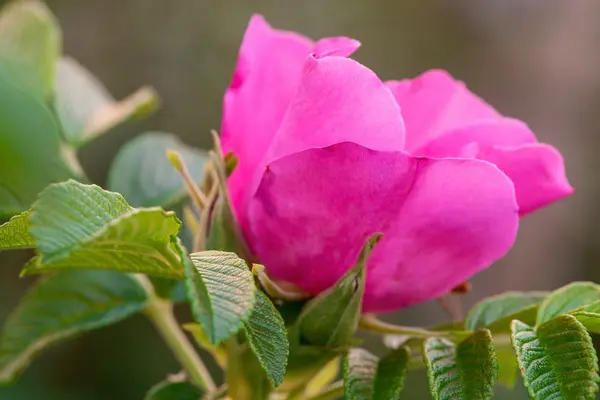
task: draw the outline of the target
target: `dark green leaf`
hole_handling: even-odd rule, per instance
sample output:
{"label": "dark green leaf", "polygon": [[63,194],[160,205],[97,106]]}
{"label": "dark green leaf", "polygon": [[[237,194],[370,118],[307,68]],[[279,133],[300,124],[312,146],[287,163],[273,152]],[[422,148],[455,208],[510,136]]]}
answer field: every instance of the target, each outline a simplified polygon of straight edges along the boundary
{"label": "dark green leaf", "polygon": [[548,294],[547,292],[509,292],[503,294],[487,298],[476,304],[469,312],[465,320],[465,329],[473,331],[479,328],[485,327],[494,332],[510,332],[510,322],[514,319],[519,319],[528,323],[534,323],[536,316],[538,306]]}
{"label": "dark green leaf", "polygon": [[381,237],[378,233],[366,240],[355,266],[345,273],[334,286],[320,294],[308,302],[299,318],[298,327],[300,338],[305,342],[312,345],[334,348],[348,345],[355,333],[361,313],[362,299],[364,291],[366,274],[366,260]]}
{"label": "dark green leaf", "polygon": [[470,400],[478,400],[491,399],[493,395],[493,390],[498,374],[498,367],[491,334],[487,329],[480,329],[457,346],[448,340],[441,338],[429,338],[424,345],[424,356],[428,371],[429,386],[432,397],[436,400],[451,400],[455,399]]}
{"label": "dark green leaf", "polygon": [[255,303],[249,318],[244,324],[246,336],[249,344],[272,384],[276,387],[280,385],[285,375],[289,352],[289,344],[283,319],[270,300],[262,291],[257,291]]}
{"label": "dark green leaf", "polygon": [[378,364],[374,384],[373,395],[373,399],[388,400],[395,400],[399,398],[401,392],[404,387],[404,382],[410,357],[410,353],[406,347],[402,347],[393,350],[380,360]]}
{"label": "dark green leaf", "polygon": [[556,290],[549,295],[541,304],[538,312],[536,325],[540,325],[548,321],[561,314],[565,314],[596,301],[600,299],[600,286],[591,282],[574,282]]}
{"label": "dark green leaf", "polygon": [[532,398],[538,400],[562,399],[566,400],[595,399],[598,388],[598,360],[590,337],[581,323],[574,317],[570,315],[560,315],[535,329],[517,320],[512,322],[512,338],[524,382]]}
{"label": "dark green leaf", "polygon": [[145,400],[201,400],[204,393],[202,389],[188,382],[172,382],[166,381],[158,384],[151,389],[145,396]]}
{"label": "dark green leaf", "polygon": [[369,400],[373,399],[373,385],[378,364],[378,358],[366,350],[358,348],[355,348],[350,350],[344,360],[344,398],[347,400]]}
{"label": "dark green leaf", "polygon": [[35,241],[29,233],[29,225],[28,220],[29,212],[24,212],[13,217],[9,221],[4,224],[0,225],[0,249],[8,249],[31,248],[35,246]]}
{"label": "dark green leaf", "polygon": [[183,270],[179,256],[173,246],[173,239],[179,230],[181,224],[173,212],[166,212],[160,208],[132,209],[119,194],[106,191],[94,185],[85,185],[72,181],[50,185],[41,193],[37,202],[33,205],[30,219],[30,233],[36,240],[38,250],[41,254],[24,267],[23,275],[45,272],[52,270],[77,268],[106,269],[176,278],[183,278]]}
{"label": "dark green leaf", "polygon": [[49,98],[53,91],[53,84],[57,60],[61,52],[61,32],[56,20],[44,2],[32,0],[11,1],[0,13],[0,67],[14,78],[17,84],[42,100]]}
{"label": "dark green leaf", "polygon": [[203,180],[204,172],[204,165],[208,158],[206,153],[183,144],[175,135],[155,132],[149,132],[137,137],[123,146],[117,155],[110,169],[108,180],[108,188],[122,194],[130,204],[136,207],[160,206],[166,208],[170,207],[185,198],[187,194],[185,186],[181,176],[166,157],[166,150],[171,149],[180,153],[193,179],[199,183]]}
{"label": "dark green leaf", "polygon": [[6,321],[0,339],[0,382],[11,382],[37,353],[55,343],[69,338],[81,333],[117,322],[139,311],[145,306],[146,294],[141,286],[130,276],[116,272],[82,270],[60,272],[38,281],[29,291]]}
{"label": "dark green leaf", "polygon": [[20,213],[28,209],[40,191],[51,183],[82,175],[81,170],[69,150],[62,145],[58,127],[49,109],[30,94],[16,87],[12,82],[12,77],[8,76],[0,70],[0,172],[0,218]]}
{"label": "dark green leaf", "polygon": [[99,80],[72,58],[64,57],[57,62],[55,108],[63,128],[65,139],[72,145],[79,146],[84,144],[114,127],[130,119],[147,115],[156,109],[158,105],[158,100],[155,91],[148,87],[142,88],[122,101],[116,101],[108,92]]}
{"label": "dark green leaf", "polygon": [[188,293],[192,306],[194,317],[208,335],[211,342],[216,344],[227,338],[242,327],[243,322],[247,321],[254,305],[256,289],[252,274],[243,260],[231,253],[216,251],[206,251],[192,254],[191,259],[192,263],[185,257],[184,264]]}

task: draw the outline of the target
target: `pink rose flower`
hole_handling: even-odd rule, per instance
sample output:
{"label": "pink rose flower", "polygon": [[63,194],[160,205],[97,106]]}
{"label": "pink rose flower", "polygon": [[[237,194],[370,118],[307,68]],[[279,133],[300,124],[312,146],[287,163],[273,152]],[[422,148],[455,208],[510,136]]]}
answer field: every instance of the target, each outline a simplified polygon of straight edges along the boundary
{"label": "pink rose flower", "polygon": [[222,138],[224,152],[233,152],[240,160],[228,183],[235,212],[249,246],[273,277],[296,284],[314,295],[333,285],[353,264],[365,239],[376,231],[385,234],[368,262],[364,312],[387,312],[441,296],[506,254],[515,240],[520,217],[574,192],[566,179],[562,157],[555,148],[538,142],[526,123],[504,117],[444,71],[430,71],[412,80],[383,83],[372,71],[348,57],[359,47],[359,42],[345,37],[321,39],[316,43],[296,33],[272,29],[261,16],[253,15],[244,37],[232,83],[225,93]]}

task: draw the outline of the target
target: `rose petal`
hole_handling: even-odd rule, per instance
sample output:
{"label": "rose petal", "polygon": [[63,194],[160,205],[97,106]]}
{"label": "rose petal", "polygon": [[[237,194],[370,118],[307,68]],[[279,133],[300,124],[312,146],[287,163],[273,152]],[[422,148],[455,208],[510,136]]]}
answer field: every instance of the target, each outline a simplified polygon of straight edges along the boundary
{"label": "rose petal", "polygon": [[454,80],[447,72],[440,70],[430,70],[411,80],[386,82],[401,107],[406,126],[406,150],[413,151],[444,132],[481,119],[493,119],[502,117],[499,113],[479,97],[469,91],[463,82]]}
{"label": "rose petal", "polygon": [[343,37],[333,37],[331,38],[325,38],[318,41],[315,46],[313,52],[317,58],[322,58],[328,56],[333,56],[348,57],[354,53],[360,46],[360,42],[354,39]]}
{"label": "rose petal", "polygon": [[375,151],[350,142],[325,148],[309,150],[282,158],[269,165],[250,207],[251,240],[255,251],[269,272],[276,278],[292,282],[312,293],[317,293],[332,285],[354,263],[360,248],[366,238],[377,231],[385,235],[368,262],[367,285],[363,310],[371,312],[386,312],[440,296],[505,254],[513,244],[518,226],[517,206],[512,182],[492,164],[476,160],[414,158],[402,151],[390,152]]}
{"label": "rose petal", "polygon": [[376,150],[401,150],[404,145],[404,126],[399,107],[390,92],[376,74],[366,67],[351,59],[339,57],[328,57],[322,58],[310,57],[306,63],[301,81],[269,150],[267,162],[283,156],[309,149],[329,146],[341,142],[351,142]]}
{"label": "rose petal", "polygon": [[521,121],[509,118],[501,118],[503,119],[485,120],[456,128],[447,132],[443,133],[438,137],[427,143],[422,147],[413,151],[411,154],[415,155],[440,158],[445,157],[466,157],[463,153],[466,146],[476,143],[477,147],[480,151],[493,146],[518,146],[524,144],[537,142],[535,136],[528,126]]}
{"label": "rose petal", "polygon": [[223,116],[221,132],[221,139],[224,152],[233,152],[238,158],[238,165],[229,180],[229,187],[235,211],[239,219],[243,220],[248,196],[248,185],[265,155],[287,109],[289,102],[299,83],[306,60],[312,52],[348,55],[361,44],[357,41],[342,37],[322,39],[316,44],[308,38],[293,32],[273,29],[261,15],[253,15],[243,38],[234,77],[224,96]]}
{"label": "rose petal", "polygon": [[573,193],[574,189],[567,181],[563,159],[560,153],[552,146],[540,143],[532,143],[517,147],[491,147],[480,151],[477,157],[495,164],[512,180],[515,186],[516,196],[519,206],[519,214],[524,215],[559,200]]}

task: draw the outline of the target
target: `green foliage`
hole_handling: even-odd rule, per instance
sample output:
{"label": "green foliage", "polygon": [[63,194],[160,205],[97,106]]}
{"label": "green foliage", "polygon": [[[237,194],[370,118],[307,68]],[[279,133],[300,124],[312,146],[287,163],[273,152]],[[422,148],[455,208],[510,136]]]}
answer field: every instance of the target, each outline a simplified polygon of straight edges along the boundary
{"label": "green foliage", "polygon": [[398,399],[403,388],[406,374],[410,357],[408,349],[403,347],[391,351],[384,357],[380,359],[364,349],[354,348],[349,351],[344,359],[344,391],[345,399],[352,400],[394,400]]}
{"label": "green foliage", "polygon": [[479,302],[470,310],[465,319],[465,329],[473,331],[479,328],[487,328],[493,332],[510,332],[510,322],[514,319],[519,319],[528,323],[535,323],[538,306],[548,294],[547,292],[508,292],[503,294],[487,298]]}
{"label": "green foliage", "polygon": [[122,101],[116,102],[99,80],[76,61],[69,57],[62,57],[57,62],[55,82],[54,82],[56,93],[54,100],[54,107],[63,128],[63,134],[66,141],[73,146],[79,146],[84,144],[114,127],[130,119],[143,117],[155,110],[158,105],[158,99],[154,90],[148,87],[142,88]]}
{"label": "green foliage", "polygon": [[537,325],[543,324],[561,314],[565,314],[578,308],[586,305],[600,299],[600,286],[590,282],[574,282],[555,291],[546,298],[540,306],[537,317]]}
{"label": "green foliage", "polygon": [[570,315],[561,315],[535,328],[531,327],[517,320],[512,322],[512,338],[524,382],[532,398],[536,400],[562,399],[566,400],[587,399],[595,399],[598,388],[598,360],[590,337],[581,323],[574,317]]}
{"label": "green foliage", "polygon": [[49,108],[38,100],[31,94],[22,90],[13,84],[15,78],[5,73],[0,67],[0,171],[4,171],[0,176],[0,218],[13,215],[27,210],[36,197],[49,183],[61,181],[74,177],[79,177],[81,173],[77,163],[68,163],[68,150],[61,144],[59,129]]}
{"label": "green foliage", "polygon": [[51,345],[81,333],[117,322],[141,310],[146,303],[146,294],[142,287],[131,277],[117,272],[104,271],[77,270],[60,272],[38,281],[23,298],[18,306],[5,322],[0,340],[0,382],[11,382],[37,353]]}
{"label": "green foliage", "polygon": [[186,259],[184,263],[188,293],[195,319],[202,327],[210,339],[211,343],[216,344],[227,338],[240,329],[245,321],[247,321],[254,305],[256,290],[252,274],[243,260],[234,254],[220,251],[206,251],[191,254],[191,262]]}
{"label": "green foliage", "polygon": [[245,333],[249,344],[272,384],[276,387],[280,385],[285,375],[289,351],[289,344],[283,319],[270,300],[262,291],[256,291],[256,297],[255,304],[248,319],[244,324]]}
{"label": "green foliage", "polygon": [[165,211],[159,208],[139,209],[132,209],[119,194],[105,191],[94,185],[85,185],[72,181],[50,185],[41,193],[38,200],[33,206],[30,218],[30,233],[35,238],[40,255],[28,263],[23,270],[24,275],[54,270],[80,268],[107,269],[177,278],[184,277],[180,259],[173,246],[173,239],[179,230],[180,223],[174,213]]}
{"label": "green foliage", "polygon": [[47,6],[42,1],[23,0],[11,2],[0,11],[0,69],[9,74],[20,87],[35,95],[41,100],[49,99],[53,92],[56,62],[60,55],[62,36],[57,22]]}
{"label": "green foliage", "polygon": [[365,285],[367,259],[380,239],[381,234],[375,234],[366,241],[362,249],[355,266],[343,275],[333,287],[323,292],[308,302],[299,318],[298,327],[300,338],[309,344],[329,348],[341,347],[349,344],[357,328],[361,312],[362,301]]}
{"label": "green foliage", "polygon": [[204,176],[204,170],[208,157],[205,152],[189,147],[181,142],[175,135],[155,132],[150,132],[137,137],[123,146],[117,155],[110,169],[108,180],[108,188],[122,194],[130,204],[136,207],[160,206],[165,208],[169,208],[186,197],[187,193],[184,183],[180,175],[165,156],[167,149],[174,150],[181,154],[192,176],[197,183],[201,182]]}
{"label": "green foliage", "polygon": [[31,248],[35,246],[35,241],[29,233],[29,224],[28,220],[29,212],[24,212],[13,217],[7,222],[1,225],[0,226],[0,249],[8,249]]}
{"label": "green foliage", "polygon": [[377,357],[366,350],[359,348],[355,348],[350,350],[344,359],[344,398],[348,400],[371,400],[373,397],[373,384],[377,370],[377,366],[379,361]]}
{"label": "green foliage", "polygon": [[470,400],[491,399],[493,395],[493,388],[497,378],[498,367],[491,334],[489,330],[481,329],[457,345],[444,338],[429,338],[424,344],[424,358],[427,366],[430,391],[434,400],[444,400],[459,399]]}
{"label": "green foliage", "polygon": [[145,396],[144,400],[200,400],[204,394],[202,389],[188,382],[174,382],[166,381],[158,384],[151,389]]}
{"label": "green foliage", "polygon": [[600,334],[600,300],[587,305],[573,310],[570,314],[576,317],[578,321],[582,323],[588,331],[593,333]]}

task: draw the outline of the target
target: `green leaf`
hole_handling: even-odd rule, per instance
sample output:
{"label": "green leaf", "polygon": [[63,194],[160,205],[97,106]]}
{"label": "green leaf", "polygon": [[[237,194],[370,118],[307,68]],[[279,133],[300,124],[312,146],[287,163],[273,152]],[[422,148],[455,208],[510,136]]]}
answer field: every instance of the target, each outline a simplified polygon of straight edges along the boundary
{"label": "green leaf", "polygon": [[276,387],[280,385],[283,380],[285,375],[289,352],[289,345],[286,328],[283,319],[270,300],[262,291],[257,291],[256,294],[255,304],[248,319],[244,324],[245,333],[250,347],[256,356],[272,384]]}
{"label": "green leaf", "polygon": [[31,248],[35,246],[35,242],[29,233],[29,224],[28,220],[29,212],[24,212],[13,217],[7,222],[1,225],[0,226],[0,249],[8,249]]}
{"label": "green leaf", "polygon": [[515,386],[518,374],[518,365],[514,350],[510,347],[496,345],[496,355],[499,369],[498,376],[498,382],[502,383],[506,387],[511,389]]}
{"label": "green leaf", "polygon": [[41,193],[38,200],[33,206],[29,221],[31,225],[30,233],[36,240],[37,248],[41,255],[35,258],[24,267],[22,274],[26,275],[54,270],[80,268],[107,269],[175,278],[183,278],[183,271],[180,258],[174,247],[173,242],[181,224],[173,212],[166,212],[160,208],[132,209],[119,194],[106,191],[94,185],[84,185],[74,181],[50,185]]}
{"label": "green leaf", "polygon": [[574,282],[556,290],[549,295],[541,304],[538,312],[536,325],[540,325],[548,321],[561,314],[565,314],[576,309],[596,301],[600,299],[600,286],[591,282]]}
{"label": "green leaf", "polygon": [[49,98],[53,91],[53,84],[57,60],[61,52],[61,33],[57,21],[43,1],[25,0],[11,2],[0,11],[0,68],[9,73],[18,84],[22,88],[44,100]]}
{"label": "green leaf", "polygon": [[465,329],[473,331],[479,328],[487,328],[493,332],[501,331],[506,332],[510,332],[510,322],[514,319],[519,319],[528,323],[534,323],[536,316],[538,306],[548,294],[547,292],[509,292],[499,295],[490,297],[479,302],[468,313],[465,320]]}
{"label": "green leaf", "polygon": [[206,153],[183,144],[175,135],[155,132],[150,132],[137,137],[123,146],[117,155],[110,169],[108,180],[108,188],[122,194],[131,205],[138,207],[159,206],[168,208],[182,200],[188,195],[182,177],[171,164],[165,155],[167,149],[174,150],[181,154],[193,178],[198,183],[202,181],[204,174],[204,165],[209,158]]}
{"label": "green leaf", "polygon": [[151,87],[143,87],[122,101],[116,101],[97,78],[71,57],[62,57],[58,62],[55,81],[56,93],[54,101],[55,108],[62,125],[65,138],[69,143],[75,146],[81,146],[114,127],[128,120],[143,117],[153,112],[158,106],[158,98],[156,92]]}
{"label": "green leaf", "polygon": [[153,387],[145,396],[145,400],[201,400],[204,393],[202,389],[188,382],[176,382],[164,381]]}
{"label": "green leaf", "polygon": [[12,78],[0,69],[0,172],[0,218],[10,216],[28,210],[35,198],[48,184],[80,176],[82,171],[73,158],[69,159],[73,164],[68,164],[68,151],[61,143],[59,130],[50,110],[30,94],[18,88],[11,82]]}
{"label": "green leaf", "polygon": [[334,348],[348,345],[356,331],[361,314],[362,298],[364,293],[366,273],[366,261],[382,235],[374,234],[364,244],[355,266],[345,273],[334,286],[320,294],[308,302],[299,318],[297,329],[301,340],[308,344],[330,348]]}
{"label": "green leaf", "polygon": [[212,343],[216,344],[227,338],[240,329],[245,321],[247,321],[254,305],[256,289],[252,274],[243,260],[231,253],[216,251],[205,251],[190,255],[191,261],[184,257],[184,264],[188,293],[191,302],[193,314],[196,320],[202,327]]}
{"label": "green leaf", "polygon": [[597,301],[582,307],[576,309],[569,313],[576,317],[578,321],[582,323],[588,331],[593,333],[600,334],[600,300]]}
{"label": "green leaf", "polygon": [[374,382],[373,399],[388,400],[394,400],[398,399],[403,388],[410,358],[409,350],[405,347],[401,347],[390,352],[379,361]]}
{"label": "green leaf", "polygon": [[369,400],[373,399],[373,385],[379,360],[377,357],[366,350],[358,348],[355,348],[350,350],[344,360],[343,376],[344,382],[344,398],[347,400]]}
{"label": "green leaf", "polygon": [[560,315],[535,329],[517,320],[512,322],[512,339],[524,382],[532,398],[538,400],[562,399],[566,400],[595,399],[598,388],[598,360],[590,337],[581,323],[574,317],[570,315]]}
{"label": "green leaf", "polygon": [[424,344],[424,357],[428,372],[429,386],[432,397],[436,400],[449,400],[453,399],[474,400],[491,399],[498,372],[498,367],[491,334],[489,330],[481,329],[457,345],[444,338],[428,338]]}
{"label": "green leaf", "polygon": [[33,357],[42,350],[58,342],[72,337],[78,334],[117,322],[143,309],[146,301],[146,294],[142,287],[130,276],[112,271],[98,271],[83,270],[60,272],[39,280],[22,299],[18,306],[5,322],[0,340],[0,382],[9,382],[16,378],[20,371],[27,366]]}

